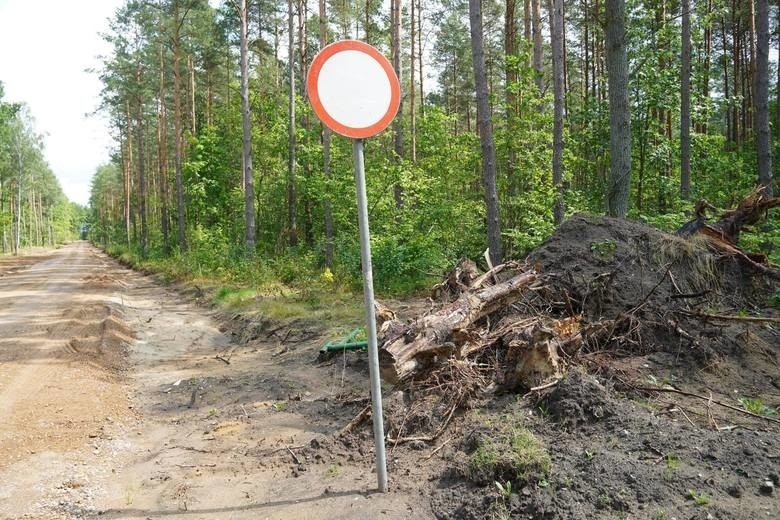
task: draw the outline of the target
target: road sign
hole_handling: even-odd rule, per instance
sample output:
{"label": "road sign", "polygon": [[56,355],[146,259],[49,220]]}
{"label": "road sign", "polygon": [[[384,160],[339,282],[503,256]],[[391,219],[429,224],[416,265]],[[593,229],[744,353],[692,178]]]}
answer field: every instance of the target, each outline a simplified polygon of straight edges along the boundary
{"label": "road sign", "polygon": [[377,49],[363,42],[355,40],[343,40],[328,45],[313,59],[307,79],[307,90],[314,112],[325,125],[335,132],[346,137],[362,139],[376,135],[390,124],[398,111],[400,103],[400,84],[391,64]]}
{"label": "road sign", "polygon": [[343,40],[326,46],[314,57],[307,79],[307,90],[314,112],[325,125],[338,134],[352,138],[362,265],[371,394],[378,488],[382,492],[387,491],[387,474],[375,314],[370,239],[364,165],[363,139],[376,135],[390,124],[398,111],[400,103],[400,85],[396,75],[387,59],[375,48],[363,42],[355,40]]}

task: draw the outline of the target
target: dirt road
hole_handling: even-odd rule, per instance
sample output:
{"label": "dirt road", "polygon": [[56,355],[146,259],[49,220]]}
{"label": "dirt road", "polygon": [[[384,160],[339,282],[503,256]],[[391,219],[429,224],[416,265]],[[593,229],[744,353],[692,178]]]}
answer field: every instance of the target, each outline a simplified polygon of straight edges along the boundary
{"label": "dirt road", "polygon": [[365,395],[365,381],[352,381],[338,370],[312,369],[316,336],[301,334],[302,341],[266,339],[251,336],[236,344],[236,330],[148,277],[126,269],[83,241],[13,265],[0,271],[0,518],[181,518],[427,518],[431,516],[412,485],[396,485],[387,496],[371,493],[375,485],[371,452],[347,453],[330,445],[327,437],[354,414],[354,406],[334,406],[334,395]]}

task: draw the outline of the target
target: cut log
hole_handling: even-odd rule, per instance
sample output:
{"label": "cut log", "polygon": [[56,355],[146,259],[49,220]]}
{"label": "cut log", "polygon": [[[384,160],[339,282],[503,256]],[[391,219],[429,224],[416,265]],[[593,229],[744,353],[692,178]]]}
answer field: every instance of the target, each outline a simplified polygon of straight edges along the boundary
{"label": "cut log", "polygon": [[380,352],[380,363],[382,378],[386,381],[394,383],[408,378],[418,370],[432,362],[435,356],[453,354],[456,346],[451,340],[454,332],[468,327],[476,321],[501,308],[507,307],[519,299],[524,289],[537,279],[537,274],[534,270],[519,274],[503,282],[477,290],[464,292],[458,299],[439,310],[418,320],[408,327],[402,334],[386,336]]}

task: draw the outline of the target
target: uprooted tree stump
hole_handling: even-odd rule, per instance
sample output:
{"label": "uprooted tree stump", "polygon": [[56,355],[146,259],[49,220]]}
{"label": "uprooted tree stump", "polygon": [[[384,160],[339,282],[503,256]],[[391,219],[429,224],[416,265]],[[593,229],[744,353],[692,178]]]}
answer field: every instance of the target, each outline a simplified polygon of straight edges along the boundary
{"label": "uprooted tree stump", "polygon": [[737,245],[741,232],[745,226],[753,225],[765,219],[768,212],[773,207],[780,206],[780,197],[768,197],[760,190],[754,190],[739,203],[736,208],[724,211],[718,220],[710,225],[706,221],[706,210],[717,210],[705,200],[698,201],[694,207],[696,218],[680,227],[677,231],[678,236],[688,237],[696,235],[702,235],[707,237],[711,245],[725,253],[735,257],[741,262],[751,268],[775,279],[780,279],[780,271],[769,267],[766,255],[759,253],[751,253],[743,251]]}
{"label": "uprooted tree stump", "polygon": [[[394,383],[408,379],[431,368],[437,361],[452,358],[460,360],[475,356],[481,351],[498,343],[506,348],[505,368],[501,372],[500,379],[504,385],[514,387],[520,384],[537,383],[560,375],[562,366],[558,353],[559,347],[575,348],[581,341],[577,319],[555,320],[543,320],[539,317],[516,316],[499,322],[491,329],[489,322],[482,326],[475,325],[497,311],[509,308],[539,279],[536,270],[519,271],[508,279],[487,285],[499,273],[510,267],[517,270],[519,264],[502,264],[477,277],[469,277],[470,286],[460,282],[457,289],[462,292],[455,300],[437,311],[422,317],[406,326],[394,319],[380,323],[383,340],[380,356],[380,367],[383,379]],[[448,276],[445,281],[453,278]]]}
{"label": "uprooted tree stump", "polygon": [[[389,335],[385,335],[380,354],[380,367],[383,379],[390,382],[397,382],[405,379],[421,368],[428,365],[437,356],[459,355],[456,351],[458,345],[453,341],[459,332],[465,332],[474,322],[499,309],[511,304],[519,298],[522,291],[537,279],[537,272],[532,271],[522,272],[503,282],[487,287],[483,287],[475,283],[464,292],[454,301],[438,311],[423,317],[406,327],[393,322],[385,322],[380,325],[380,331],[394,331]],[[482,281],[488,281],[486,276]]]}

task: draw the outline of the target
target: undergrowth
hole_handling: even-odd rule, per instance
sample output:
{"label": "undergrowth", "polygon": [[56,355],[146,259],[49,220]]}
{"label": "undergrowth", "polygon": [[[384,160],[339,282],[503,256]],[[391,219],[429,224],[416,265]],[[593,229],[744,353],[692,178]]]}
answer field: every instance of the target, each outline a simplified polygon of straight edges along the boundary
{"label": "undergrowth", "polygon": [[137,269],[156,273],[167,283],[188,283],[198,287],[211,289],[211,300],[221,306],[234,310],[251,309],[271,319],[282,320],[303,317],[316,317],[336,325],[357,322],[362,318],[362,301],[348,281],[334,275],[328,270],[318,269],[308,264],[305,258],[291,259],[286,263],[278,259],[270,262],[259,259],[251,260],[238,256],[209,254],[202,251],[191,251],[164,256],[161,251],[152,251],[143,259],[136,249],[115,245],[107,248],[108,254]]}

